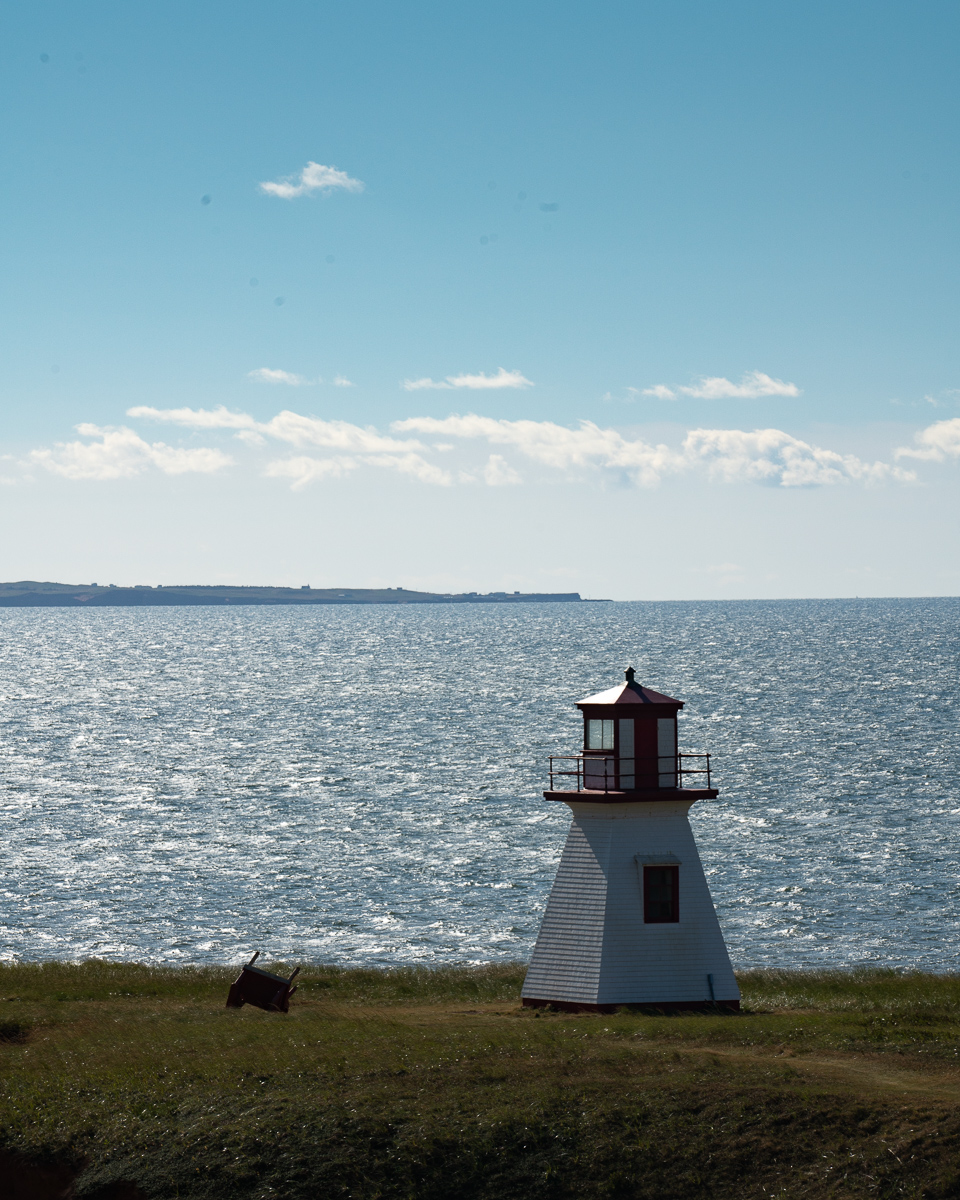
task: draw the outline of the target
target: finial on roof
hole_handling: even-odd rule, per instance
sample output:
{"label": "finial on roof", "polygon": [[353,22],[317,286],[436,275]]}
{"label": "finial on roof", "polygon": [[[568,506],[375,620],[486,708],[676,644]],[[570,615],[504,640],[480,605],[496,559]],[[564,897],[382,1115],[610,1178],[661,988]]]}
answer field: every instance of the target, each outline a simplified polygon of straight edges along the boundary
{"label": "finial on roof", "polygon": [[631,684],[635,682],[635,669],[632,667],[628,667],[625,671],[625,678],[627,682]]}

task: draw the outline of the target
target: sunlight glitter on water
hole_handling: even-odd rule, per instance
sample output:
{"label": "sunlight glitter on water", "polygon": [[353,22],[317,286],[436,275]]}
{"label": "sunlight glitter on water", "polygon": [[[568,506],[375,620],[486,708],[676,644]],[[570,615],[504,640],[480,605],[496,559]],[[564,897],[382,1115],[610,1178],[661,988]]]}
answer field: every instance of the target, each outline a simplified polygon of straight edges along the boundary
{"label": "sunlight glitter on water", "polygon": [[960,940],[957,688],[958,600],[876,601],[196,609],[0,610],[0,957],[232,962],[258,947],[270,956],[353,963],[454,962],[525,958],[532,946],[568,822],[567,808],[542,802],[547,754],[575,751],[580,738],[576,699],[615,683],[631,663],[643,682],[682,699],[681,748],[711,751],[721,798],[695,806],[692,819],[725,935],[737,966],[873,963],[955,970]]}

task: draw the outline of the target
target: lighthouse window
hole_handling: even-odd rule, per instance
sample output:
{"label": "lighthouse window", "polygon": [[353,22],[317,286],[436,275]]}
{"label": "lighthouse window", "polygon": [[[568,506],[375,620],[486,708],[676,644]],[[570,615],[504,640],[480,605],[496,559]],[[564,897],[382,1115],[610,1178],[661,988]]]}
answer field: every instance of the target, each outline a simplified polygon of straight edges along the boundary
{"label": "lighthouse window", "polygon": [[676,766],[676,745],[677,741],[676,720],[659,718],[657,723],[659,787],[673,788],[677,787]]}
{"label": "lighthouse window", "polygon": [[644,923],[671,923],[679,921],[679,867],[675,865],[650,866],[643,867],[644,915]]}
{"label": "lighthouse window", "polygon": [[605,720],[589,719],[588,724],[588,737],[587,748],[593,750],[612,750],[614,746],[614,720]]}
{"label": "lighthouse window", "polygon": [[633,790],[636,785],[634,750],[635,740],[634,719],[619,719],[619,756],[620,786],[621,790]]}

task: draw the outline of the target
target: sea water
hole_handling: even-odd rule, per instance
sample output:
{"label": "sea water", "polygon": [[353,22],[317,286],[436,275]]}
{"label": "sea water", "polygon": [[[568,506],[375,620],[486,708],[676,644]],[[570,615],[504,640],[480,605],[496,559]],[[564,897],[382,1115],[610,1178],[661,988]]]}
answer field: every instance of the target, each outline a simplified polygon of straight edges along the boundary
{"label": "sea water", "polygon": [[578,752],[582,730],[575,700],[617,683],[631,664],[644,684],[683,700],[681,750],[710,752],[720,798],[695,805],[692,822],[732,959],[740,967],[874,964],[960,970],[960,751],[957,738],[960,600],[935,600],[106,609],[0,609],[0,954],[2,958],[234,963],[258,948],[270,957],[349,964],[464,963],[524,959],[532,947],[569,821],[567,806],[543,801],[548,754]]}

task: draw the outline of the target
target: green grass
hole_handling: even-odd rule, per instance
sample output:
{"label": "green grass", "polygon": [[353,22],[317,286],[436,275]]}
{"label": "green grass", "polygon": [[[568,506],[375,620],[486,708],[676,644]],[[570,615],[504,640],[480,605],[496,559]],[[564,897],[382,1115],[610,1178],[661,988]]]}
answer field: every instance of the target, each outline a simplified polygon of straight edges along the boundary
{"label": "green grass", "polygon": [[59,1163],[77,1173],[77,1195],[107,1200],[124,1179],[151,1197],[352,1198],[677,1198],[908,1196],[933,1200],[960,1195],[960,977],[884,972],[754,972],[741,975],[745,1011],[740,1015],[542,1014],[519,1007],[522,966],[390,971],[305,967],[289,1015],[222,1007],[234,971],[93,963],[0,965],[0,1151],[18,1164]]}
{"label": "green grass", "polygon": [[[0,963],[0,1002],[18,999],[34,1003],[125,998],[210,999],[221,994],[237,976],[237,968],[158,967],[93,960],[80,964],[55,962],[41,963]],[[297,979],[298,999],[330,999],[348,1003],[398,1004],[414,1000],[418,1003],[439,1003],[462,1000],[493,1001],[516,1001],[526,968],[513,963],[479,968],[459,967],[436,969],[406,967],[390,970],[303,966]],[[257,965],[283,975],[292,972],[290,964],[261,962]]]}

